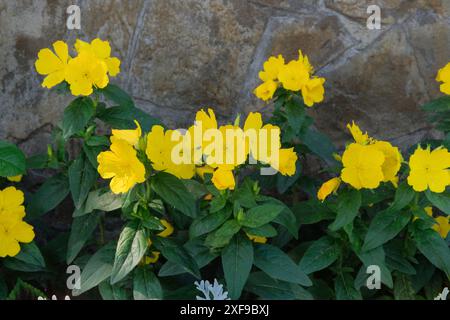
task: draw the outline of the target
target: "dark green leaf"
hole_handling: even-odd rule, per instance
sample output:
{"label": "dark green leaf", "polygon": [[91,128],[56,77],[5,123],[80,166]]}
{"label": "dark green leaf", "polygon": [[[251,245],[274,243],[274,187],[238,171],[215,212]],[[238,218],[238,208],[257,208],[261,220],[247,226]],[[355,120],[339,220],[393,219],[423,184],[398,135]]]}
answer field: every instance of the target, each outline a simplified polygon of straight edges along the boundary
{"label": "dark green leaf", "polygon": [[415,231],[414,238],[415,242],[420,252],[434,265],[438,268],[445,272],[450,279],[450,251],[448,245],[444,239],[435,231],[431,229],[421,230],[420,229]]}
{"label": "dark green leaf", "polygon": [[71,103],[64,111],[62,125],[63,137],[65,140],[69,138],[73,135],[85,129],[90,120],[95,114],[95,109],[94,104],[91,98],[87,97],[80,97],[71,102]]}
{"label": "dark green leaf", "polygon": [[361,193],[357,190],[352,189],[346,192],[339,193],[338,200],[337,211],[337,215],[335,220],[329,227],[333,232],[345,226],[350,223],[352,223],[356,216],[358,215],[361,204]]}
{"label": "dark green leaf", "polygon": [[74,218],[72,225],[69,239],[68,243],[67,254],[67,264],[70,264],[76,257],[92,234],[96,228],[98,224],[100,216],[98,212],[93,212],[91,213],[80,217]]}
{"label": "dark green leaf", "polygon": [[153,190],[166,202],[178,210],[190,217],[195,218],[197,214],[196,209],[196,201],[192,195],[187,189],[181,180],[170,174],[162,172],[161,171],[151,179],[151,185]]}
{"label": "dark green leaf", "polygon": [[183,269],[198,278],[200,278],[200,272],[197,264],[193,257],[189,253],[185,248],[174,241],[170,239],[157,237],[153,242],[155,246],[167,260],[175,263],[183,267]]}
{"label": "dark green leaf", "polygon": [[67,196],[69,193],[69,185],[67,177],[61,174],[57,174],[49,179],[38,189],[36,193],[30,196],[27,211],[27,213],[32,219],[37,218],[50,211],[60,204]]}
{"label": "dark green leaf", "polygon": [[110,243],[99,250],[89,259],[86,265],[83,269],[81,274],[80,285],[80,289],[75,289],[71,292],[73,296],[78,296],[87,291],[93,288],[98,285],[111,276],[112,272],[115,253],[116,249],[114,244]]}
{"label": "dark green leaf", "polygon": [[45,270],[46,265],[43,257],[39,249],[35,243],[32,242],[28,244],[21,244],[21,250],[19,254],[14,257],[4,259],[3,264],[6,268],[17,271],[28,272],[37,272]]}
{"label": "dark green leaf", "polygon": [[154,125],[161,125],[161,122],[157,119],[152,117],[143,111],[137,108],[133,108],[120,106],[116,107],[108,108],[98,114],[97,117],[115,129],[135,129],[136,127],[134,120],[138,121],[141,127],[144,132],[149,132]]}
{"label": "dark green leaf", "polygon": [[307,250],[304,255],[299,264],[300,269],[307,274],[309,274],[323,269],[331,265],[339,256],[340,252],[339,247],[332,237],[325,236],[315,241],[311,245]]}
{"label": "dark green leaf", "polygon": [[90,190],[96,181],[98,177],[97,172],[83,155],[81,155],[76,159],[75,159],[68,169],[69,181],[70,188],[72,197],[75,207],[79,209],[85,201],[88,195]]}
{"label": "dark green leaf", "polygon": [[99,90],[108,99],[122,107],[130,108],[134,107],[134,103],[132,98],[123,90],[118,86],[111,83],[109,83],[108,86],[103,89]]}
{"label": "dark green leaf", "polygon": [[246,237],[240,234],[236,234],[228,245],[222,251],[222,264],[228,291],[231,299],[236,300],[241,296],[241,292],[244,287],[251,270],[253,263],[253,246],[250,240]]}
{"label": "dark green leaf", "polygon": [[143,266],[138,268],[134,271],[133,284],[133,294],[134,300],[159,300],[163,299],[163,293],[161,285],[158,279],[154,273],[147,267]]}
{"label": "dark green leaf", "polygon": [[292,261],[290,257],[285,254],[282,250],[274,246],[265,244],[256,246],[254,257],[254,264],[260,269],[272,277],[272,278],[298,284],[305,286],[309,286],[313,284],[305,273]]}
{"label": "dark green leaf", "polygon": [[190,238],[195,238],[207,233],[209,233],[215,230],[219,227],[226,221],[230,218],[232,212],[231,208],[227,207],[215,213],[207,213],[195,219],[192,223],[189,229],[189,234]]}
{"label": "dark green leaf", "polygon": [[18,147],[11,143],[4,141],[0,141],[0,177],[8,177],[20,175],[25,173],[26,167],[26,162],[25,157],[22,151]]}
{"label": "dark green leaf", "polygon": [[143,257],[147,249],[148,245],[144,230],[141,227],[138,222],[134,221],[129,223],[128,223],[122,231],[117,244],[115,259],[111,277],[111,284],[114,284],[121,280],[126,276],[136,267]]}
{"label": "dark green leaf", "polygon": [[234,235],[239,232],[241,227],[236,220],[230,220],[225,222],[221,227],[212,233],[209,234],[206,239],[205,244],[210,247],[215,248],[219,248],[223,247],[228,244]]}
{"label": "dark green leaf", "polygon": [[429,201],[436,207],[443,212],[448,215],[450,215],[450,196],[448,193],[444,193],[440,194],[434,193],[428,190],[425,193]]}
{"label": "dark green leaf", "polygon": [[350,274],[340,272],[335,280],[335,288],[336,300],[362,300],[361,292],[354,287],[354,280]]}
{"label": "dark green leaf", "polygon": [[239,223],[243,226],[253,228],[257,228],[268,223],[273,221],[285,208],[285,207],[278,204],[265,204],[252,208],[245,213],[242,219],[239,220]]}
{"label": "dark green leaf", "polygon": [[410,212],[402,212],[394,211],[388,208],[388,209],[377,214],[372,221],[367,232],[362,250],[364,251],[368,251],[377,247],[387,242],[395,237],[407,225],[410,220],[411,216]]}

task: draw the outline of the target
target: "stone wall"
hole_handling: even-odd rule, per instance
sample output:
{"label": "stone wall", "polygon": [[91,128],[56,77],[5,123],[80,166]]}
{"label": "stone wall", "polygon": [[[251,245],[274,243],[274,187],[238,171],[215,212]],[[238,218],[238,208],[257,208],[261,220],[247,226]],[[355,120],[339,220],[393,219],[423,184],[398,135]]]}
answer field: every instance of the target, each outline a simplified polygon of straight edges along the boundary
{"label": "stone wall", "polygon": [[[330,135],[341,147],[346,136],[345,125],[353,119],[374,136],[407,145],[434,133],[419,110],[420,104],[439,95],[438,85],[434,80],[437,70],[450,60],[450,1],[445,0],[145,0],[115,1],[111,0],[0,0],[0,137],[19,143],[29,153],[43,151],[49,139],[52,126],[56,124],[69,98],[60,96],[40,87],[41,78],[33,68],[37,52],[57,40],[91,39],[97,37],[110,40],[115,55],[122,59],[122,73],[114,81],[132,93],[139,107],[161,118],[168,124],[182,126],[192,121],[197,108],[212,106],[222,120],[229,119],[237,114],[257,110],[270,110],[270,106],[254,98],[251,92],[258,83],[257,74],[268,56],[281,53],[288,59],[295,58],[299,48],[307,54],[321,76],[327,78],[325,102],[312,110],[318,127]],[[71,3],[81,6],[81,30],[66,30],[66,9]],[[372,4],[381,6],[382,30],[369,30],[366,25],[367,7]]]}

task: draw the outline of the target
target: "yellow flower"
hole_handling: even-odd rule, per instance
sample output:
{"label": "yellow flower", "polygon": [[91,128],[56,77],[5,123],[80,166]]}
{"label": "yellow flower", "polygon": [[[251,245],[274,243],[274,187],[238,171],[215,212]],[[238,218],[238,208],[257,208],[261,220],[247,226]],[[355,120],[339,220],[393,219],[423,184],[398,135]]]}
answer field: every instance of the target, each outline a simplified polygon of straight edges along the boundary
{"label": "yellow flower", "polygon": [[336,193],[341,183],[341,179],[337,177],[335,177],[322,184],[322,185],[318,191],[317,196],[318,200],[322,201],[322,202],[332,193]]}
{"label": "yellow flower", "polygon": [[397,174],[400,169],[402,161],[403,161],[402,156],[398,148],[392,146],[389,142],[383,141],[376,141],[373,145],[374,147],[383,153],[385,157],[385,161],[383,162],[382,169],[384,177],[383,181],[386,182],[390,181],[395,184],[397,180]]}
{"label": "yellow flower", "polygon": [[20,182],[22,179],[23,175],[16,175],[18,176],[13,176],[7,177],[7,181],[8,180],[12,182]]}
{"label": "yellow flower", "polygon": [[[281,132],[280,128],[271,124],[266,124],[260,129],[260,133],[258,137],[258,143],[257,150],[252,151],[252,156],[257,160],[269,164],[274,164],[275,161],[281,162],[280,158],[281,140],[280,136]],[[274,152],[278,152],[278,158],[277,156]]]}
{"label": "yellow flower", "polygon": [[112,129],[112,133],[111,140],[112,142],[117,139],[125,141],[131,145],[133,146],[137,146],[140,138],[142,134],[142,132],[140,124],[135,120],[134,121],[136,125],[136,129],[130,130],[124,130]]}
{"label": "yellow flower", "polygon": [[409,160],[410,173],[407,179],[409,185],[411,185],[415,191],[419,192],[427,190],[428,188],[433,192],[438,193],[442,193],[450,183],[450,174],[448,169],[450,166],[450,154],[446,148],[440,147],[430,152],[430,147],[423,149],[419,146]]}
{"label": "yellow flower", "polygon": [[90,44],[81,40],[77,39],[75,44],[75,48],[78,53],[85,51],[89,52],[95,55],[99,59],[103,61],[106,64],[109,75],[113,77],[120,73],[120,65],[121,63],[119,59],[115,57],[110,57],[111,53],[111,49],[110,45],[108,41],[103,41],[97,37],[96,39],[92,40]]}
{"label": "yellow flower", "polygon": [[373,189],[377,188],[384,178],[382,168],[385,158],[382,152],[378,150],[372,145],[362,145],[355,143],[353,143],[348,146],[343,155],[342,159],[344,168],[342,169],[341,176],[342,180],[358,190],[362,188]]}
{"label": "yellow flower", "polygon": [[281,54],[277,56],[279,57],[271,57],[264,63],[263,68],[264,66],[264,71],[261,71],[259,74],[260,79],[264,82],[270,81],[273,80],[277,80],[280,69],[284,66],[285,61]]}
{"label": "yellow flower", "polygon": [[256,112],[257,113],[250,112],[248,115],[244,124],[244,132],[247,146],[249,151],[252,155],[253,159],[257,160],[258,152],[258,142],[260,130],[263,125],[262,117],[260,113]]}
{"label": "yellow flower", "polygon": [[296,163],[298,159],[298,157],[293,147],[288,149],[280,149],[279,152],[279,164],[278,170],[282,175],[287,176],[291,176],[295,174],[296,170]]}
{"label": "yellow flower", "polygon": [[35,67],[38,73],[46,76],[41,86],[48,88],[52,88],[65,80],[66,76],[66,71],[70,57],[68,51],[68,46],[65,42],[61,41],[57,41],[53,44],[54,54],[50,49],[46,48],[39,51],[38,58],[35,63]]}
{"label": "yellow flower", "polygon": [[196,120],[195,118],[196,123],[202,123],[202,127],[203,131],[205,131],[211,129],[217,129],[218,127],[216,117],[213,109],[209,108],[208,109],[208,113],[206,113],[203,109],[199,110],[196,114]]}
{"label": "yellow flower", "polygon": [[283,86],[287,90],[296,91],[300,91],[304,85],[308,82],[309,78],[309,73],[307,69],[303,63],[298,61],[291,61],[286,65],[282,67],[279,73],[278,77]]}
{"label": "yellow flower", "polygon": [[440,85],[440,91],[445,94],[450,95],[450,63],[448,63],[445,67],[439,70],[435,81],[442,82],[444,83]]}
{"label": "yellow flower", "polygon": [[211,174],[211,176],[214,172],[214,168],[211,167],[207,165],[204,166],[196,168],[196,174],[202,178],[204,181],[205,177],[205,174]]}
{"label": "yellow flower", "polygon": [[[147,137],[147,141],[146,154],[148,158],[152,163],[153,168],[158,171],[164,171],[182,179],[191,179],[195,174],[195,165],[192,161],[192,156],[188,159],[184,159],[184,155],[183,148],[180,148],[178,155],[174,150],[178,143],[184,143],[171,140],[175,131],[169,129],[165,132],[162,126],[157,125],[152,127],[151,131]],[[175,163],[174,159],[175,155],[177,158]]]}
{"label": "yellow flower", "polygon": [[235,186],[235,180],[233,174],[234,173],[230,170],[223,169],[219,167],[214,173],[212,179],[212,181],[215,186],[218,190],[225,190],[227,189],[234,190]]}
{"label": "yellow flower", "polygon": [[358,125],[357,126],[353,120],[352,125],[348,124],[347,123],[347,127],[352,135],[356,143],[363,145],[368,144],[371,142],[371,138],[369,137],[367,132],[363,134],[361,130]]}
{"label": "yellow flower", "polygon": [[67,68],[66,79],[70,86],[71,93],[75,96],[82,95],[87,96],[93,93],[93,87],[102,88],[106,87],[109,83],[109,79],[107,74],[108,70],[105,62],[99,59],[89,51],[82,51],[77,57],[70,60]]}
{"label": "yellow flower", "polygon": [[35,235],[33,229],[33,227],[22,220],[25,215],[25,210],[23,205],[24,197],[23,193],[12,186],[0,191],[0,257],[4,257],[8,256],[13,257],[17,255],[20,251],[20,247],[19,243],[29,243],[34,240]]}
{"label": "yellow flower", "polygon": [[312,75],[314,73],[314,69],[312,65],[311,65],[307,56],[303,54],[301,50],[299,50],[299,56],[298,61],[303,64],[306,69],[308,72],[308,73]]}
{"label": "yellow flower", "polygon": [[174,231],[174,229],[172,225],[166,220],[164,219],[160,219],[161,224],[165,227],[165,229],[156,235],[164,238],[166,238],[171,235]]}
{"label": "yellow flower", "polygon": [[116,194],[128,192],[137,183],[141,183],[145,181],[145,166],[138,160],[136,150],[129,144],[125,141],[117,139],[110,145],[110,151],[101,152],[97,158],[99,164],[98,171],[102,178],[107,179],[112,178],[110,185],[112,192]]}
{"label": "yellow flower", "polygon": [[252,241],[256,243],[260,243],[263,244],[267,242],[267,238],[265,237],[257,236],[246,233],[247,237]]}
{"label": "yellow flower", "polygon": [[304,102],[306,106],[311,107],[316,103],[322,102],[324,98],[324,94],[325,92],[323,84],[325,83],[325,79],[323,78],[313,78],[308,81],[302,88],[302,94]]}
{"label": "yellow flower", "polygon": [[260,99],[264,101],[267,101],[271,99],[276,91],[277,87],[277,83],[272,80],[269,80],[263,83],[254,90],[254,94]]}
{"label": "yellow flower", "polygon": [[450,230],[450,216],[444,217],[445,216],[440,216],[435,218],[436,223],[437,224],[433,225],[433,230],[437,231],[443,239],[446,239]]}
{"label": "yellow flower", "polygon": [[429,207],[425,207],[424,209],[428,216],[432,217],[433,215],[433,211],[432,207],[428,206]]}
{"label": "yellow flower", "polygon": [[143,264],[147,265],[156,263],[159,259],[160,253],[159,251],[151,251],[151,256],[145,256],[143,259]]}

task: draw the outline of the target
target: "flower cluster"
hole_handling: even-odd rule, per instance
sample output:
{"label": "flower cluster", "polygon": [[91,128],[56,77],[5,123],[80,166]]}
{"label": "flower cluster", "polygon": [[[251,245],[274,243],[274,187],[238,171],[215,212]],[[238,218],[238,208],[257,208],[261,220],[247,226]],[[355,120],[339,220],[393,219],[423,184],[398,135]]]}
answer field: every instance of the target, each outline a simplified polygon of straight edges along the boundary
{"label": "flower cluster", "polygon": [[56,41],[53,45],[54,52],[48,48],[43,49],[39,51],[35,66],[38,73],[45,76],[42,86],[49,89],[65,81],[69,84],[71,92],[74,96],[87,96],[93,93],[93,88],[105,88],[109,82],[109,76],[114,77],[120,72],[120,60],[115,57],[111,57],[111,48],[109,42],[97,38],[88,43],[81,40],[77,39],[74,48],[77,56],[72,58],[69,53],[69,49],[68,44],[62,41]]}
{"label": "flower cluster", "polygon": [[[359,127],[354,123],[347,126],[351,133],[355,141],[347,146],[341,159],[343,167],[339,178],[334,178],[324,183],[319,190],[317,195],[318,199],[322,201],[329,195],[337,191],[342,180],[356,189],[375,189],[379,186],[381,182],[390,182],[397,186],[398,180],[398,173],[403,162],[403,158],[398,148],[393,146],[388,141],[379,141],[372,138],[366,133],[363,133]],[[407,178],[407,182],[416,192],[422,192],[428,190],[437,193],[441,193],[445,191],[446,187],[450,185],[450,154],[447,149],[442,146],[431,151],[429,146],[425,150],[419,145],[409,160],[409,174]]]}
{"label": "flower cluster", "polygon": [[284,89],[295,92],[301,92],[305,105],[311,107],[316,103],[323,101],[324,97],[324,86],[325,79],[314,75],[314,70],[307,56],[302,54],[300,50],[298,60],[293,60],[286,64],[282,54],[277,57],[271,57],[264,63],[263,70],[259,74],[259,78],[264,82],[253,91],[257,97],[265,101],[271,100],[280,84]]}
{"label": "flower cluster", "polygon": [[0,257],[4,257],[8,256],[13,257],[17,255],[20,251],[20,247],[19,243],[29,243],[34,239],[35,235],[32,226],[23,221],[25,214],[25,209],[23,205],[24,200],[24,196],[23,192],[13,187],[9,187],[0,191]]}
{"label": "flower cluster", "polygon": [[203,178],[206,173],[212,174],[212,181],[218,190],[234,189],[235,185],[234,170],[251,158],[250,163],[255,164],[259,162],[270,167],[284,175],[291,176],[295,174],[298,157],[293,148],[282,148],[280,140],[280,128],[269,124],[263,124],[262,117],[260,113],[250,113],[247,118],[242,129],[237,125],[229,125],[218,126],[213,109],[208,109],[208,114],[203,110],[197,111],[195,124],[187,130],[166,130],[160,125],[153,126],[148,134],[142,138],[142,131],[137,121],[135,130],[112,130],[110,150],[98,154],[98,171],[103,178],[112,179],[110,183],[111,190],[115,193],[124,193],[131,189],[135,184],[144,182],[146,178],[146,170],[144,164],[139,160],[138,153],[143,152],[154,170],[167,172],[181,179],[191,179],[196,173]]}

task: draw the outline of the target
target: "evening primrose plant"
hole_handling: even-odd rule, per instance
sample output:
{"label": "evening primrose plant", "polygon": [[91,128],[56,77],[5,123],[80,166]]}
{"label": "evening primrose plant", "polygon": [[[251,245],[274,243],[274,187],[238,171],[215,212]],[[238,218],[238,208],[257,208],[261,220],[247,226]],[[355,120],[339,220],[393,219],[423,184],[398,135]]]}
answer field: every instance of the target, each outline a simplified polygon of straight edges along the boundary
{"label": "evening primrose plant", "polygon": [[[75,297],[113,299],[195,299],[201,290],[207,299],[341,299],[433,299],[449,282],[450,271],[449,230],[449,209],[450,160],[447,118],[450,102],[447,95],[424,106],[439,129],[447,135],[444,139],[425,141],[407,150],[372,137],[354,122],[347,125],[351,139],[340,153],[326,136],[314,128],[309,108],[319,108],[325,97],[325,79],[317,75],[308,57],[299,51],[297,59],[287,62],[282,55],[268,57],[259,74],[260,84],[253,92],[271,112],[251,112],[220,124],[212,107],[200,109],[186,128],[171,129],[138,108],[128,94],[112,82],[120,72],[121,61],[114,54],[109,42],[97,38],[90,41],[76,40],[72,45],[60,40],[39,51],[35,65],[37,73],[43,76],[42,87],[75,97],[65,109],[46,153],[26,158],[14,144],[0,141],[0,299],[45,296],[64,291]],[[26,190],[20,181],[28,170],[45,172],[47,179],[36,189]],[[380,290],[368,290],[369,267],[379,267],[382,286]],[[80,286],[66,287],[66,266],[80,268]],[[445,66],[437,75],[443,93],[449,94],[450,66]],[[311,155],[320,161],[322,168],[320,175],[303,169]],[[68,228],[54,228],[49,221],[62,219],[65,211],[71,215]],[[45,288],[55,292],[41,292]],[[330,179],[324,182],[325,173]]]}

